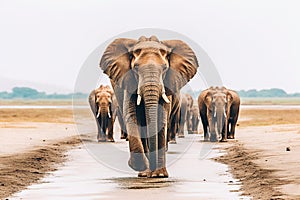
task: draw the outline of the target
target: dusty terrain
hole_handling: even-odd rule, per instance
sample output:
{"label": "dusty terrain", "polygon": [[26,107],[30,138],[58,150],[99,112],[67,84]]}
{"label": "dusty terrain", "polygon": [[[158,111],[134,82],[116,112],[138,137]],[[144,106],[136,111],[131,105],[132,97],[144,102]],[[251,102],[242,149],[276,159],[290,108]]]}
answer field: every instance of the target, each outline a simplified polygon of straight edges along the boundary
{"label": "dusty terrain", "polygon": [[300,172],[299,168],[300,164],[300,110],[280,109],[281,110],[257,109],[241,110],[239,125],[236,131],[236,140],[228,143],[226,149],[228,153],[215,160],[229,165],[233,175],[243,183],[242,188],[243,194],[251,196],[255,199],[300,199]]}
{"label": "dusty terrain", "polygon": [[29,185],[36,182],[47,173],[56,169],[58,165],[66,160],[65,152],[69,149],[74,147],[80,143],[74,127],[72,116],[72,110],[50,109],[1,109],[0,112],[0,199],[7,197],[16,192],[26,188]]}
{"label": "dusty terrain", "polygon": [[[239,123],[236,132],[236,139],[225,144],[223,146],[227,153],[216,160],[220,161],[229,165],[231,173],[244,184],[241,189],[244,194],[252,196],[256,199],[300,199],[300,170],[298,169],[300,165],[300,109],[241,109]],[[32,183],[36,182],[48,172],[56,169],[57,164],[61,163],[66,159],[65,152],[80,142],[76,136],[75,126],[72,118],[73,114],[71,109],[0,109],[0,199],[4,198],[15,192],[22,190]]]}

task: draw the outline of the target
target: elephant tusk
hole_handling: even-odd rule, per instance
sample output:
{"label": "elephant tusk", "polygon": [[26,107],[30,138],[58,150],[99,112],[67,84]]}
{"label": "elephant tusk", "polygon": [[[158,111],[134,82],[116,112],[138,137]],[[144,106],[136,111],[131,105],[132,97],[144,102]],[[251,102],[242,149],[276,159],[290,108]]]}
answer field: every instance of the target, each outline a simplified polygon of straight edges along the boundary
{"label": "elephant tusk", "polygon": [[137,101],[137,105],[140,105],[141,101],[141,97],[138,93]]}
{"label": "elephant tusk", "polygon": [[164,92],[162,95],[162,97],[166,103],[170,103],[169,99],[168,98]]}
{"label": "elephant tusk", "polygon": [[100,116],[100,112],[98,112],[96,118],[99,118]]}
{"label": "elephant tusk", "polygon": [[227,114],[226,116],[226,112],[224,108],[224,116],[226,119]]}
{"label": "elephant tusk", "polygon": [[214,117],[216,117],[216,109],[215,107],[214,113]]}
{"label": "elephant tusk", "polygon": [[108,117],[111,118],[110,110],[108,106]]}

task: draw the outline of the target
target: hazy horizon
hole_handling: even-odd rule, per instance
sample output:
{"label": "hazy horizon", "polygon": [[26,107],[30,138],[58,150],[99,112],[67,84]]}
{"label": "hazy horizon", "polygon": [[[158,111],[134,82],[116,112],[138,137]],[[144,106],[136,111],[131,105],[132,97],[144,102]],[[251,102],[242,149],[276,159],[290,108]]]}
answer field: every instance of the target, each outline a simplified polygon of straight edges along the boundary
{"label": "hazy horizon", "polygon": [[[144,28],[152,28],[172,30],[184,35],[199,45],[208,55],[213,62],[225,86],[237,90],[280,88],[289,93],[300,92],[300,61],[299,57],[300,47],[300,25],[298,20],[300,16],[300,1],[240,1],[236,0],[226,1],[217,0],[211,1],[198,0],[192,1],[167,0],[165,1],[151,0],[150,3],[133,0],[124,1],[68,0],[57,1],[47,0],[43,1],[33,0],[22,1],[18,0],[5,0],[0,2],[0,24],[1,28],[0,47],[1,58],[0,63],[0,91],[8,91],[15,86],[27,86],[50,93],[73,92],[78,74],[89,55],[100,45],[115,36],[128,31]],[[187,86],[193,89],[206,87],[200,76],[196,76]],[[102,81],[106,84],[108,81],[95,64]]]}

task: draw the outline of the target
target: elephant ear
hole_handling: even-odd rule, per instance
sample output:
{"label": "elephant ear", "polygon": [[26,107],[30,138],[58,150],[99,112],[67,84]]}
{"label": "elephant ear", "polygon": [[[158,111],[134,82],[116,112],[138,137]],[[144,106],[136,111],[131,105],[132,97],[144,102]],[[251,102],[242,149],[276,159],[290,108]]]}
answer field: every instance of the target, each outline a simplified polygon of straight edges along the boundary
{"label": "elephant ear", "polygon": [[187,44],[180,40],[164,40],[166,41],[161,41],[161,43],[168,47],[170,51],[169,54],[169,63],[170,67],[166,74],[166,76],[164,80],[164,84],[166,88],[166,91],[167,95],[173,94],[177,92],[184,86],[185,86],[190,79],[193,78],[197,71],[198,66],[198,62],[195,54],[193,51]]}
{"label": "elephant ear", "polygon": [[94,115],[96,116],[97,108],[95,97],[96,93],[95,89],[94,91],[93,89],[89,95],[89,99],[88,97],[90,107]]}
{"label": "elephant ear", "polygon": [[133,46],[137,43],[137,40],[122,38],[113,41],[106,49],[100,61],[100,67],[103,71],[104,73],[108,75],[112,82],[112,86],[117,86],[124,89],[130,88],[133,84],[137,85],[136,81],[130,69],[131,69],[131,58],[130,51]]}

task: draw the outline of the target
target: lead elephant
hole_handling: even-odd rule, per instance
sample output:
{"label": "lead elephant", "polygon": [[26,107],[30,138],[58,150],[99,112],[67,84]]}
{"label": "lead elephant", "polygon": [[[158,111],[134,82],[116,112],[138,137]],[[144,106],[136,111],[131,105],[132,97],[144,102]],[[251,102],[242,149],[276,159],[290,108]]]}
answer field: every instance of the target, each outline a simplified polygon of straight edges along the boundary
{"label": "lead elephant", "polygon": [[100,67],[110,78],[120,107],[122,108],[122,112],[128,135],[130,153],[129,166],[136,171],[140,171],[139,176],[156,177],[168,177],[166,166],[167,131],[172,128],[170,124],[173,120],[172,114],[178,110],[179,102],[178,94],[180,89],[195,75],[198,67],[198,63],[195,55],[192,49],[185,43],[179,40],[171,40],[159,41],[157,37],[153,36],[149,38],[142,36],[138,40],[123,38],[114,40],[106,49],[100,61]]}
{"label": "lead elephant", "polygon": [[114,142],[113,133],[114,119],[115,121],[116,112],[114,112],[116,108],[116,105],[114,105],[113,98],[113,90],[108,86],[100,85],[100,87],[92,91],[89,96],[89,101],[90,107],[95,117],[98,131],[97,138],[98,142],[103,142],[107,141],[110,142]]}

